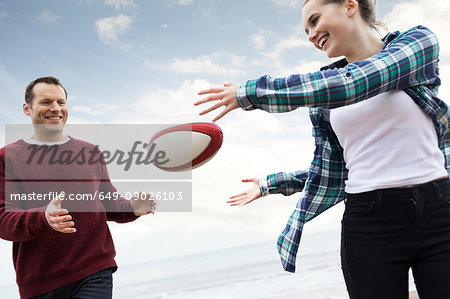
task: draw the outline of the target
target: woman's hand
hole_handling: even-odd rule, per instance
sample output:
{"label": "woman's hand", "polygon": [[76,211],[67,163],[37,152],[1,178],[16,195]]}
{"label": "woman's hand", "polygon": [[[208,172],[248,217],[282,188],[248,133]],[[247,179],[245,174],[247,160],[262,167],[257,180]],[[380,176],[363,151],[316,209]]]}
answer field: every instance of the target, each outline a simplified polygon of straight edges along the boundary
{"label": "woman's hand", "polygon": [[225,106],[225,109],[217,116],[213,120],[213,122],[217,121],[229,112],[240,107],[237,101],[236,96],[238,88],[235,84],[230,84],[226,83],[228,84],[224,84],[224,87],[215,87],[200,91],[197,95],[204,95],[211,94],[206,98],[198,101],[194,103],[195,106],[209,102],[216,101],[220,101],[215,104],[209,108],[201,112],[200,111],[200,116],[206,114],[222,106]]}
{"label": "woman's hand", "polygon": [[250,179],[243,179],[242,182],[251,182],[253,183],[251,187],[247,191],[233,196],[229,198],[232,199],[226,202],[231,204],[229,205],[231,206],[242,206],[247,204],[261,197],[262,195],[260,191],[259,180],[260,179],[252,178]]}

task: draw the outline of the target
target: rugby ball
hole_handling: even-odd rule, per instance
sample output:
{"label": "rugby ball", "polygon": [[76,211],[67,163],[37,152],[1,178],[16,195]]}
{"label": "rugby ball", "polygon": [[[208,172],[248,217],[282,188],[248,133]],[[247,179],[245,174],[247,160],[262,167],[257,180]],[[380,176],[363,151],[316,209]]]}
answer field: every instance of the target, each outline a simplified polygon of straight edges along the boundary
{"label": "rugby ball", "polygon": [[154,144],[157,151],[164,151],[167,162],[161,165],[154,164],[157,167],[166,171],[186,171],[197,168],[212,159],[221,147],[223,140],[223,134],[221,128],[217,125],[213,123],[188,123],[170,127],[159,132],[152,137],[149,144]]}

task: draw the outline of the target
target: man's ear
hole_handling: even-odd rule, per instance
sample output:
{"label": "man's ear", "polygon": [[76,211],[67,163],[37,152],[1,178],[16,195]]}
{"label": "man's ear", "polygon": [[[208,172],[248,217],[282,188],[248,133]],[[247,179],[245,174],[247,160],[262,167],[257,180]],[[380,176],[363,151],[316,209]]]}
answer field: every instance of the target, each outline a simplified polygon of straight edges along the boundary
{"label": "man's ear", "polygon": [[349,17],[353,16],[358,10],[359,8],[359,4],[357,0],[347,0],[346,3],[347,1],[346,7],[347,5],[347,13]]}
{"label": "man's ear", "polygon": [[23,111],[25,115],[30,116],[30,112],[31,108],[29,105],[30,104],[24,103],[23,106]]}

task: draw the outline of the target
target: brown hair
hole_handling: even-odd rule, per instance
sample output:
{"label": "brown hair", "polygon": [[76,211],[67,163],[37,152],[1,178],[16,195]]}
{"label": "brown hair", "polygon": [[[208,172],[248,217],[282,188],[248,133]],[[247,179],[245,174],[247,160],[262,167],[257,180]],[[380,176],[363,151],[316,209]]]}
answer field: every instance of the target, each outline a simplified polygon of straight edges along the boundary
{"label": "brown hair", "polygon": [[[383,29],[387,29],[387,26],[383,23],[376,20],[376,0],[357,0],[357,1],[359,5],[359,9],[361,16],[366,23],[373,29],[377,30],[378,32],[378,27],[382,27]],[[339,4],[343,4],[343,3],[348,0],[319,0],[321,1],[325,4],[335,3]],[[304,0],[303,6],[309,2],[312,0]]]}
{"label": "brown hair", "polygon": [[39,83],[53,84],[62,87],[65,93],[66,99],[67,99],[68,94],[66,90],[60,81],[56,78],[52,76],[48,76],[44,77],[41,77],[34,80],[30,82],[26,88],[25,95],[25,101],[31,108],[33,99],[34,96],[33,91],[34,86]]}

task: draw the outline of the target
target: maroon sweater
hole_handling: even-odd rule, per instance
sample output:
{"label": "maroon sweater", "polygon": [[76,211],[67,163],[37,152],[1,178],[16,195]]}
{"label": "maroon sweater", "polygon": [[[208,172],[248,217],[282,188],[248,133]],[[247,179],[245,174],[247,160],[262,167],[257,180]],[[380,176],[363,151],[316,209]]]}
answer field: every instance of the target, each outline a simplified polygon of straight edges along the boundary
{"label": "maroon sweater", "polygon": [[91,144],[73,138],[61,145],[53,145],[58,153],[66,152],[79,153],[85,151],[85,159],[79,155],[77,162],[64,165],[48,163],[52,156],[46,155],[38,164],[35,156],[31,163],[27,163],[34,147],[21,140],[0,149],[0,237],[13,242],[13,261],[16,272],[16,277],[21,297],[26,298],[41,294],[79,280],[99,271],[111,267],[116,269],[114,244],[107,223],[107,219],[122,223],[136,220],[129,201],[122,198],[112,201],[95,199],[90,201],[63,201],[62,207],[68,209],[73,218],[77,232],[72,234],[64,234],[53,230],[46,221],[44,213],[49,200],[11,200],[11,194],[44,194],[63,191],[68,194],[78,194],[113,193],[117,191],[111,183],[104,163],[87,163],[88,154],[92,151],[96,153],[99,162],[102,158],[101,153]]}

